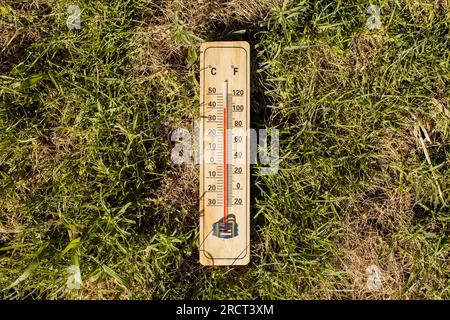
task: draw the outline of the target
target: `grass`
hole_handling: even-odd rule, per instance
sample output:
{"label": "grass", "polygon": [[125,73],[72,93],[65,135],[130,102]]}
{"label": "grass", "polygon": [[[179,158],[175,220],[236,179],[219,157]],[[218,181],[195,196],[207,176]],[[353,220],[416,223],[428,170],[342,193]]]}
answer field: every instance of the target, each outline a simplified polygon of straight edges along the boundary
{"label": "grass", "polygon": [[[227,298],[300,299],[450,299],[449,180],[450,6],[448,0],[430,1],[404,0],[372,2],[366,1],[234,1],[60,0],[18,1],[0,0],[0,296],[4,299],[223,299]],[[221,268],[201,267],[198,262],[198,169],[195,165],[174,166],[170,161],[170,132],[177,127],[190,128],[198,115],[198,93],[199,45],[203,40],[248,40],[252,47],[252,127],[280,129],[280,171],[274,176],[261,175],[258,164],[252,167],[251,263],[247,267]],[[66,25],[68,5],[77,4],[82,10],[82,30],[69,30]],[[367,7],[374,3],[381,7],[381,28],[372,30],[366,27]],[[68,266],[79,265],[83,282],[79,290],[67,289]],[[381,270],[381,287],[374,291],[367,287],[367,268],[373,264]]]}

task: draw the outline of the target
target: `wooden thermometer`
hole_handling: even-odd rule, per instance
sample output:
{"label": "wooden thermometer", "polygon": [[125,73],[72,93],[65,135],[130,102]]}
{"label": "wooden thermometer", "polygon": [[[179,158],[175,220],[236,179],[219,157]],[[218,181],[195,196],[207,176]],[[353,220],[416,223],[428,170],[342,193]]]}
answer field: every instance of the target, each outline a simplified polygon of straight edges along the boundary
{"label": "wooden thermometer", "polygon": [[200,73],[200,183],[200,261],[202,265],[214,266],[221,265],[247,265],[250,257],[250,225],[249,181],[250,139],[249,134],[250,112],[249,100],[250,86],[250,52],[249,43],[242,41],[234,42],[209,42],[201,44]]}

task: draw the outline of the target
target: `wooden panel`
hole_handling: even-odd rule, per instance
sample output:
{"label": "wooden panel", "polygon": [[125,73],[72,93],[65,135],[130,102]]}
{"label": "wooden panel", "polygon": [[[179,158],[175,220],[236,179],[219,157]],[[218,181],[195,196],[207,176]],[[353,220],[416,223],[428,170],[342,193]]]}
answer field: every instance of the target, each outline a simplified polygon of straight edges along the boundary
{"label": "wooden panel", "polygon": [[248,132],[250,121],[250,48],[247,42],[238,41],[234,42],[208,42],[201,45],[200,88],[200,113],[201,117],[200,134],[200,243],[199,248],[201,265],[247,265],[250,258],[250,212],[249,189],[250,169],[249,165],[250,139]]}

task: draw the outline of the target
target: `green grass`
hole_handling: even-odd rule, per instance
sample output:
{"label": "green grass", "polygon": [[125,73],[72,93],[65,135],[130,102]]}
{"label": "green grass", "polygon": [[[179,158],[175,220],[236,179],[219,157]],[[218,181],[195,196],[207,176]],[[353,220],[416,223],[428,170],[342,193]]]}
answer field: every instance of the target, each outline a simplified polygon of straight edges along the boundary
{"label": "green grass", "polygon": [[[7,299],[89,299],[214,299],[317,299],[321,298],[450,299],[449,181],[450,5],[447,1],[284,1],[235,1],[234,7],[221,2],[217,4],[175,1],[120,0],[85,1],[60,0],[24,1],[0,0],[0,209],[0,297]],[[251,263],[245,267],[206,268],[198,264],[198,167],[176,166],[170,162],[170,131],[179,127],[189,128],[198,116],[198,93],[199,45],[203,40],[248,40],[252,47],[252,127],[280,129],[280,171],[274,176],[261,175],[258,164],[252,167]],[[73,3],[82,8],[82,30],[68,30],[66,8]],[[366,26],[368,5],[380,5],[382,28],[370,31]],[[377,265],[383,274],[380,290],[368,290],[366,267]],[[79,265],[83,282],[81,290],[67,290],[68,266]]]}

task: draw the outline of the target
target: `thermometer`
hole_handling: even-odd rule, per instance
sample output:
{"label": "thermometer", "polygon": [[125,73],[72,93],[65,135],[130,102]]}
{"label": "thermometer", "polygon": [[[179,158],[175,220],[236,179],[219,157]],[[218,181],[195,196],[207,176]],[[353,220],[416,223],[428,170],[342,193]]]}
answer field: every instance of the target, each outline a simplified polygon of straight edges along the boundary
{"label": "thermometer", "polygon": [[249,185],[250,173],[249,168],[250,139],[249,134],[250,112],[249,99],[250,87],[250,48],[248,43],[243,41],[231,42],[206,42],[201,45],[200,70],[200,221],[200,240],[199,251],[201,264],[210,266],[227,265],[247,265],[250,257],[250,220]]}

